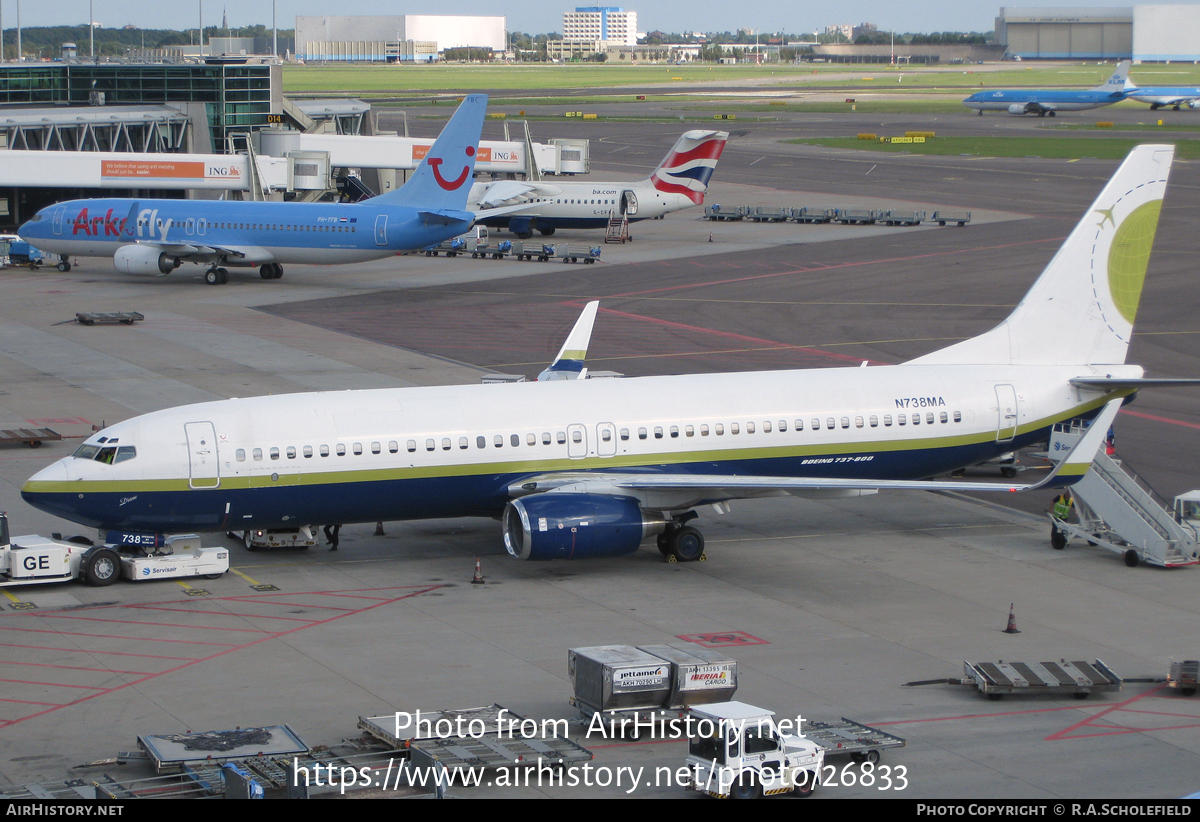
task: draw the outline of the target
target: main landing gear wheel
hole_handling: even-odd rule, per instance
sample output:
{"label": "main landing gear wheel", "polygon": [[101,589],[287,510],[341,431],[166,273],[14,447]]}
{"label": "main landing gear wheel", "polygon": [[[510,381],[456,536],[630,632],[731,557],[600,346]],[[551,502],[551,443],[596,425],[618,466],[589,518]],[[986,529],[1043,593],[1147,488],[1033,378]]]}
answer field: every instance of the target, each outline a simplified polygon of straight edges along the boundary
{"label": "main landing gear wheel", "polygon": [[656,540],[658,549],[661,555],[665,557],[671,556],[672,552],[671,546],[672,536],[670,531],[665,531],[658,535]]}
{"label": "main landing gear wheel", "polygon": [[116,582],[120,575],[120,559],[114,550],[104,548],[90,554],[86,559],[83,571],[86,581],[91,585],[99,587],[110,585]]}
{"label": "main landing gear wheel", "polygon": [[521,240],[527,240],[531,239],[533,235],[532,231],[525,231],[521,232],[514,232],[516,237]]}
{"label": "main landing gear wheel", "polygon": [[226,284],[228,281],[228,273],[227,269],[218,267],[209,270],[205,272],[204,279],[207,284],[212,285]]}
{"label": "main landing gear wheel", "polygon": [[543,229],[539,229],[539,232],[544,236],[550,236],[554,235],[556,228],[545,228]]}
{"label": "main landing gear wheel", "polygon": [[704,548],[705,542],[702,533],[694,528],[686,526],[675,531],[671,540],[671,554],[678,562],[691,562],[698,561],[704,558]]}
{"label": "main landing gear wheel", "polygon": [[71,271],[71,263],[64,261],[60,261],[57,265],[57,270],[65,273]]}
{"label": "main landing gear wheel", "polygon": [[1056,526],[1052,526],[1050,540],[1051,546],[1056,550],[1063,550],[1067,543],[1067,539]]}

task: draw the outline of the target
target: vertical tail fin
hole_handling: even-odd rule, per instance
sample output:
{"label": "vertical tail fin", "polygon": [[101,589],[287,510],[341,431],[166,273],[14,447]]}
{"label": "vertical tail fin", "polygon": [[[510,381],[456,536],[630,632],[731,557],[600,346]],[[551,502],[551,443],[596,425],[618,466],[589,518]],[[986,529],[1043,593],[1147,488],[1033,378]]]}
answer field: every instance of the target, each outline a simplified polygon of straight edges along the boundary
{"label": "vertical tail fin", "polygon": [[372,204],[389,204],[417,208],[427,211],[447,210],[464,211],[471,188],[479,141],[488,99],[486,95],[470,95],[465,98],[410,178],[401,188],[373,199]]}
{"label": "vertical tail fin", "polygon": [[1124,364],[1175,148],[1170,145],[1140,145],[1133,149],[1021,302],[1004,322],[986,333],[911,361],[922,364]]}
{"label": "vertical tail fin", "polygon": [[669,153],[651,175],[650,179],[655,189],[667,193],[682,194],[696,204],[702,204],[709,181],[729,136],[728,132],[699,130],[693,130],[684,133],[676,142]]}
{"label": "vertical tail fin", "polygon": [[1094,88],[1093,91],[1110,92],[1122,92],[1134,86],[1128,78],[1131,65],[1131,60],[1125,60],[1120,62],[1111,76],[1102,84]]}

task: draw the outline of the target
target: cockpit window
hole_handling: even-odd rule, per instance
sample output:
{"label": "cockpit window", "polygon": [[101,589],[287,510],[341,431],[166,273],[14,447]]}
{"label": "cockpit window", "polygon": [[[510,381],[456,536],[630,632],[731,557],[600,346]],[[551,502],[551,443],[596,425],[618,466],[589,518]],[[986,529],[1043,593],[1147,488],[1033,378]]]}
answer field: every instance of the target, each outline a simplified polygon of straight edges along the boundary
{"label": "cockpit window", "polygon": [[[71,455],[76,458],[96,461],[111,465],[133,459],[138,455],[134,446],[120,446],[110,445],[105,447],[85,444],[81,446]],[[110,443],[116,441],[110,439]]]}

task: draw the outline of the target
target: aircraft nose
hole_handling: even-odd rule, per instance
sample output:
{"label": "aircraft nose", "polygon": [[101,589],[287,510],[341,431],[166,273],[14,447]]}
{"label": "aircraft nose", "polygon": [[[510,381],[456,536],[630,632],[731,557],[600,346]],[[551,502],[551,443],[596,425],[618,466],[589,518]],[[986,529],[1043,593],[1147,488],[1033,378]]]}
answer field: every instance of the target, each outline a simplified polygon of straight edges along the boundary
{"label": "aircraft nose", "polygon": [[22,489],[23,494],[37,490],[42,483],[49,483],[64,482],[70,480],[65,459],[61,459],[42,469],[27,480]]}

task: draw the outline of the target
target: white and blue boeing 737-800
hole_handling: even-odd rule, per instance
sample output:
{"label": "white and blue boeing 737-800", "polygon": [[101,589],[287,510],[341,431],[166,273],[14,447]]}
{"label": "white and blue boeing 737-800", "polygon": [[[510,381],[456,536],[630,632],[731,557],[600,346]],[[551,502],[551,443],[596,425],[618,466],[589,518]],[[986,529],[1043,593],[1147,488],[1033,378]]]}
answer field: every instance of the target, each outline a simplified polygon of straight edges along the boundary
{"label": "white and blue boeing 737-800", "polygon": [[[759,496],[852,496],[887,489],[1021,490],[1071,482],[1086,472],[1122,401],[1139,387],[1155,384],[1125,360],[1173,155],[1172,146],[1144,145],[1133,150],[1018,307],[995,329],[900,365],[617,379],[569,379],[581,369],[560,367],[539,382],[328,392],[225,400],[163,410],[113,424],[88,438],[73,455],[48,466],[27,481],[21,493],[29,505],[106,532],[111,542],[128,532],[224,531],[462,516],[498,516],[508,552],[522,560],[616,556],[636,551],[644,538],[657,533],[659,550],[683,562],[701,558],[704,538],[690,523],[699,507]],[[1079,417],[1095,417],[1090,430],[1046,478],[1033,486],[927,480],[1046,438],[1053,424]],[[586,311],[559,358],[581,360],[592,315]]]}
{"label": "white and blue boeing 737-800", "polygon": [[1034,114],[1054,117],[1058,111],[1076,111],[1087,110],[1114,104],[1126,99],[1129,86],[1128,76],[1131,61],[1122,61],[1111,76],[1102,85],[1090,90],[1052,89],[997,89],[977,92],[962,101],[966,106],[979,111],[980,116],[985,111],[1006,111],[1011,114]]}
{"label": "white and blue boeing 737-800", "polygon": [[164,277],[186,262],[206,264],[205,281],[214,285],[228,281],[227,267],[257,267],[263,279],[281,278],[284,263],[343,264],[378,259],[431,245],[465,232],[476,219],[466,208],[487,101],[485,94],[466,97],[409,180],[401,188],[358,204],[299,203],[239,201],[94,199],[65,202],[42,209],[18,230],[22,239],[63,259],[62,270],[69,270],[68,257],[111,257],[118,272]]}

